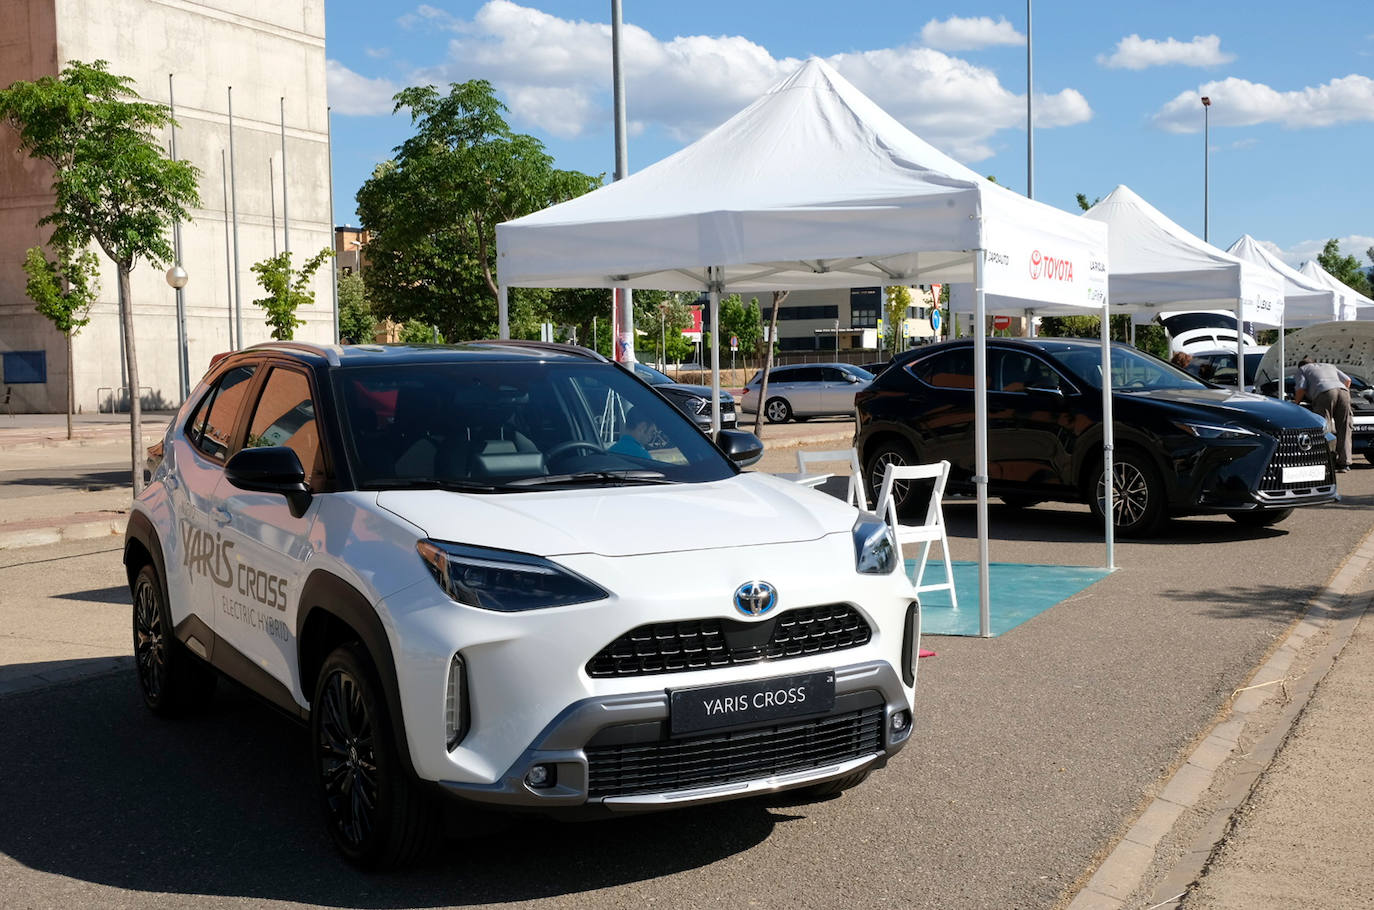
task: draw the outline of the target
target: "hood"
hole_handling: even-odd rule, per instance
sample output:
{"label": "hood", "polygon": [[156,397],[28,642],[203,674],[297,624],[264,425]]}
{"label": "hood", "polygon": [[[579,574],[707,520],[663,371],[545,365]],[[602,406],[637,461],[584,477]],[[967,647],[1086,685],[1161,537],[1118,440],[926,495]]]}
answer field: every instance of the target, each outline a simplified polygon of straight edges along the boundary
{"label": "hood", "polygon": [[[666,392],[675,392],[689,394],[709,401],[711,397],[711,390],[710,386],[676,383],[654,386],[658,390]],[[720,395],[720,401],[732,401],[732,395],[722,387]]]}
{"label": "hood", "polygon": [[1248,427],[1272,430],[1322,425],[1322,421],[1310,412],[1288,401],[1282,401],[1262,395],[1225,388],[1209,389],[1163,389],[1140,393],[1122,393],[1121,397],[1127,399],[1140,399],[1171,404],[1178,408],[1179,416],[1222,422],[1231,422]]}
{"label": "hood", "polygon": [[431,490],[382,491],[377,504],[417,526],[434,539],[529,553],[548,557],[587,553],[610,557],[754,546],[811,540],[853,528],[856,509],[833,497],[763,473],[746,472],[729,479],[709,483],[619,487],[492,494],[473,494]]}
{"label": "hood", "polygon": [[[1304,356],[1309,356],[1315,361],[1334,364],[1349,375],[1356,376],[1368,383],[1374,382],[1374,322],[1357,322],[1343,321],[1316,324],[1286,335],[1284,342],[1284,367],[1295,367]],[[1266,353],[1256,372],[1256,385],[1276,379],[1279,374],[1279,345],[1274,343]]]}

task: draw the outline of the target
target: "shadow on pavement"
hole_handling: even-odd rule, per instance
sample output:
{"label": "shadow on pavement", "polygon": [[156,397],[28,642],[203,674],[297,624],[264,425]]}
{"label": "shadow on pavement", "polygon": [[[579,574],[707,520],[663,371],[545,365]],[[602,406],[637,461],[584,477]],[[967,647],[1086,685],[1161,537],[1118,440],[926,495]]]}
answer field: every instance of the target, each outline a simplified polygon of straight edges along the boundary
{"label": "shadow on pavement", "polygon": [[121,470],[107,471],[93,471],[52,476],[26,476],[5,480],[6,484],[18,487],[42,487],[60,490],[98,490],[115,489],[129,486],[130,471],[126,468]]}
{"label": "shadow on pavement", "polygon": [[117,586],[51,595],[58,599],[110,604],[129,605],[131,596],[129,586]]}
{"label": "shadow on pavement", "polygon": [[531,817],[507,819],[444,842],[437,858],[411,872],[372,876],[357,872],[336,855],[326,835],[308,771],[304,728],[262,706],[241,690],[223,682],[205,713],[177,721],[156,719],[143,708],[130,672],[0,699],[0,728],[6,732],[0,759],[1,853],[37,871],[137,892],[243,897],[361,908],[459,905],[512,902],[584,892],[651,879],[706,865],[757,845],[790,816],[758,801],[592,823],[563,823]]}

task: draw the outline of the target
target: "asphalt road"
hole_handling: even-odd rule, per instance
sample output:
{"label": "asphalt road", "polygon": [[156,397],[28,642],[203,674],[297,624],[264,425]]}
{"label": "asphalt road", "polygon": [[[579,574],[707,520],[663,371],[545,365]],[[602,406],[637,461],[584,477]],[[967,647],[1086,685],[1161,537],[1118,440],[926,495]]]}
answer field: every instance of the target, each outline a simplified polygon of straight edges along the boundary
{"label": "asphalt road", "polygon": [[[938,656],[921,662],[915,737],[890,766],[842,797],[814,803],[780,798],[577,826],[531,819],[473,821],[426,866],[404,874],[364,877],[334,856],[309,793],[303,730],[226,684],[207,714],[171,724],[149,716],[139,703],[131,673],[107,675],[0,698],[0,892],[7,907],[305,905],[351,907],[501,906],[519,902],[538,907],[1054,907],[1118,835],[1189,744],[1370,528],[1374,469],[1342,475],[1343,503],[1299,512],[1276,529],[1247,530],[1221,517],[1175,521],[1160,541],[1119,543],[1117,573],[998,639],[930,638]],[[115,653],[129,653],[118,554],[104,541],[0,560],[1,615],[16,628],[89,630]],[[1101,565],[1100,530],[1083,508],[1046,506],[1020,512],[994,504],[992,555],[995,560]],[[956,558],[972,558],[972,503],[947,504]],[[54,648],[71,635],[53,633]]]}

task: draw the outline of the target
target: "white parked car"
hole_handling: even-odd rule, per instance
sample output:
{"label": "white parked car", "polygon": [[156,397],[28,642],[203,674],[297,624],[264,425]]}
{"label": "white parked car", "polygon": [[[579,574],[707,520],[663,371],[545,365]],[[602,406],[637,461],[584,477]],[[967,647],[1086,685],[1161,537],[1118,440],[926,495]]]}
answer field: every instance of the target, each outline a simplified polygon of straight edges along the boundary
{"label": "white parked car", "polygon": [[[855,394],[868,386],[873,380],[873,374],[857,366],[841,363],[779,365],[770,370],[766,400],[763,404],[763,413],[768,422],[781,423],[794,419],[803,420],[817,416],[853,415]],[[746,386],[741,401],[741,409],[751,413],[758,412],[763,373],[759,370]]]}
{"label": "white parked car", "polygon": [[854,786],[903,746],[910,734],[921,614],[888,525],[827,495],[763,474],[738,470],[762,452],[754,435],[723,430],[714,443],[642,381],[584,348],[488,341],[449,348],[323,347],[287,342],[257,346],[230,356],[212,368],[170,425],[151,483],[133,505],[123,554],[131,588],[137,676],[146,705],[159,714],[185,710],[206,699],[222,672],[309,725],[314,780],[331,837],[345,858],[370,868],[404,864],[432,837],[444,798],[569,815],[657,810],[800,788],[822,795]]}

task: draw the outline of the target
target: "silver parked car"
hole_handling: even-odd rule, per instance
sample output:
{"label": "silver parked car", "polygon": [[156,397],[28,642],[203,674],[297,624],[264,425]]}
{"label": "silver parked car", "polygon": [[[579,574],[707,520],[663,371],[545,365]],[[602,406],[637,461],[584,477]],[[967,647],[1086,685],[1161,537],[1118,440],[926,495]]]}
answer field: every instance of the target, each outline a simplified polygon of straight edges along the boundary
{"label": "silver parked car", "polygon": [[[867,387],[875,376],[859,366],[841,363],[779,365],[770,372],[766,400],[763,404],[763,414],[770,423],[781,423],[793,419],[802,420],[817,416],[848,415],[853,413],[855,393]],[[759,371],[745,387],[740,407],[747,412],[758,412],[763,373]]]}

